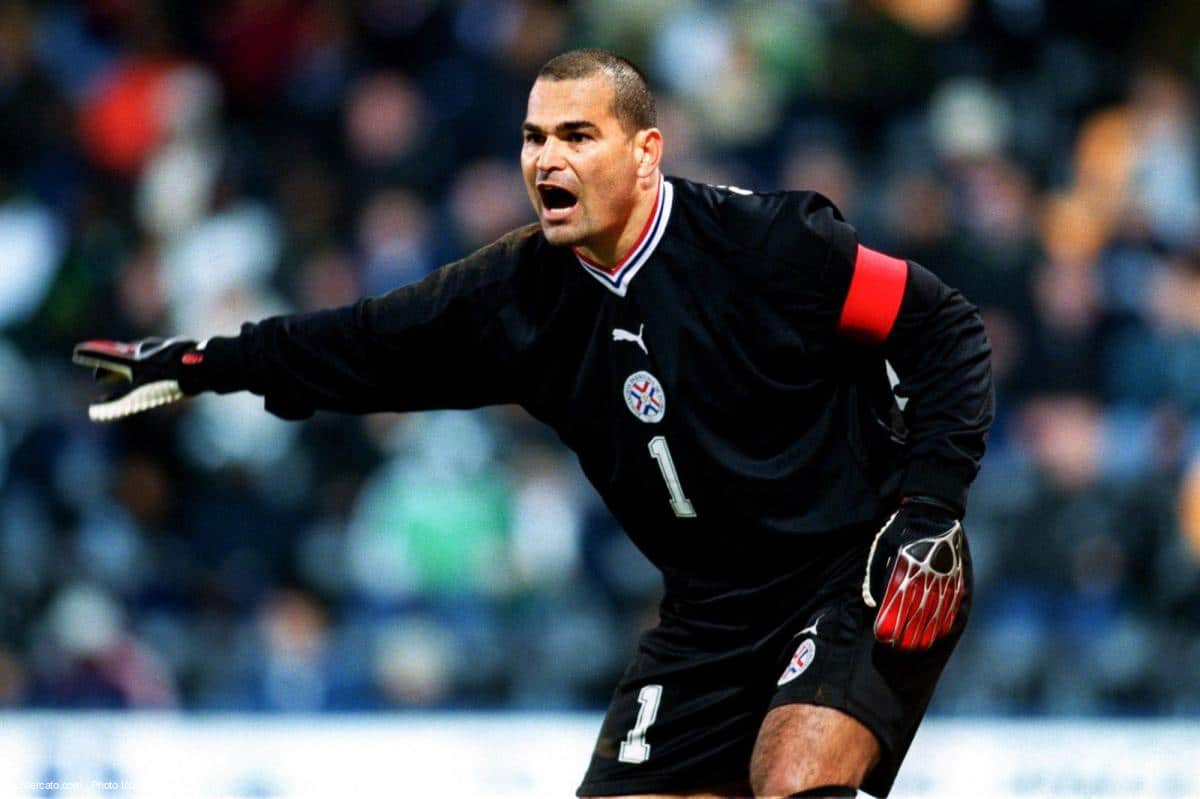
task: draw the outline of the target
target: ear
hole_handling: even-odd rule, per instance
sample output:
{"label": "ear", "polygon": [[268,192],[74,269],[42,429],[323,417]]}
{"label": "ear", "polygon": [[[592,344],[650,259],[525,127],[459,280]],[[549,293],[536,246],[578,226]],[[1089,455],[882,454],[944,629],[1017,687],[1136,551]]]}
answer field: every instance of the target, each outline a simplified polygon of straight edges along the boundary
{"label": "ear", "polygon": [[663,152],[663,138],[661,132],[658,128],[648,128],[636,132],[634,140],[634,154],[637,161],[637,173],[639,178],[647,178],[655,174],[659,167]]}

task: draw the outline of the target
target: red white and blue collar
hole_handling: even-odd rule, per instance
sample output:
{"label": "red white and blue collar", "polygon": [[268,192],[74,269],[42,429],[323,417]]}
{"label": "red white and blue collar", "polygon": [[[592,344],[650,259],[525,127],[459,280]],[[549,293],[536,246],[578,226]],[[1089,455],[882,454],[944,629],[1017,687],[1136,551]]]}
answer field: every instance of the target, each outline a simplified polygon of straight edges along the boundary
{"label": "red white and blue collar", "polygon": [[649,259],[660,241],[667,226],[673,203],[673,186],[660,175],[659,189],[649,219],[632,248],[611,268],[604,267],[581,254],[577,248],[572,251],[585,271],[619,296],[625,296],[628,287],[633,278]]}

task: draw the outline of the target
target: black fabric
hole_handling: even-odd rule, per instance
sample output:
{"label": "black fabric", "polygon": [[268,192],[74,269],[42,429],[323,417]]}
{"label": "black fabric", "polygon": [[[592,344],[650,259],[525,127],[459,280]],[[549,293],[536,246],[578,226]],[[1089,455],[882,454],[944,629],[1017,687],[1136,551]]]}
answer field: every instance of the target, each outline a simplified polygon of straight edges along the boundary
{"label": "black fabric", "polygon": [[[991,412],[986,338],[973,307],[915,265],[892,336],[880,349],[839,338],[836,324],[853,272],[857,238],[829,201],[812,191],[752,195],[671,178],[673,201],[661,240],[620,297],[580,266],[570,249],[550,247],[536,226],[525,227],[414,285],[340,309],[269,319],[245,326],[237,339],[211,341],[206,366],[218,391],[244,388],[266,396],[267,409],[291,419],[322,409],[359,413],[519,403],[552,428],[578,455],[582,469],[636,544],[668,575],[717,576],[753,565],[764,542],[779,536],[816,536],[889,513],[903,489],[961,504],[977,466]],[[648,424],[626,407],[626,382],[641,371],[653,376],[666,407],[659,420]],[[657,437],[669,456],[695,516],[676,515],[660,457],[648,449]],[[885,355],[894,361],[910,399],[901,425],[884,368]],[[642,345],[614,339],[615,329],[642,333]]]}
{"label": "black fabric", "polygon": [[994,396],[990,373],[990,347],[977,309],[923,266],[909,262],[909,279],[895,326],[883,349],[900,379],[895,394],[910,399],[904,414],[908,429],[906,452],[909,465],[900,489],[904,496],[925,495],[939,498],[962,510],[966,507],[968,487],[976,475],[984,451],[985,435],[994,414]]}
{"label": "black fabric", "polygon": [[[750,757],[761,723],[771,708],[796,703],[834,707],[860,720],[881,744],[880,762],[867,774],[861,789],[874,796],[887,796],[943,669],[961,635],[970,611],[968,598],[953,633],[923,653],[902,653],[876,641],[872,629],[875,614],[861,601],[862,570],[875,528],[866,524],[837,534],[846,545],[814,548],[811,541],[797,540],[769,553],[772,558],[803,565],[771,580],[717,583],[681,582],[669,586],[660,610],[661,624],[641,636],[637,653],[614,693],[578,796],[593,796],[710,790],[710,786],[748,780]],[[661,686],[655,718],[640,739],[650,748],[644,763],[621,762],[621,749],[638,723],[641,691],[652,685]]]}

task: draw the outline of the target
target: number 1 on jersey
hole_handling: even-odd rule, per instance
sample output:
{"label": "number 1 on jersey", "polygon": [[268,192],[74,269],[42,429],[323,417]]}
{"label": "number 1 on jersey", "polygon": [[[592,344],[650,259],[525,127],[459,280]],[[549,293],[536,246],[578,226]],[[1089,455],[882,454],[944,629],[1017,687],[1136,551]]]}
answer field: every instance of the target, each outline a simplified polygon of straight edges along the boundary
{"label": "number 1 on jersey", "polygon": [[665,438],[664,436],[657,436],[649,441],[649,450],[651,455],[657,462],[670,494],[670,503],[675,516],[682,518],[690,518],[698,516],[692,504],[685,495]]}

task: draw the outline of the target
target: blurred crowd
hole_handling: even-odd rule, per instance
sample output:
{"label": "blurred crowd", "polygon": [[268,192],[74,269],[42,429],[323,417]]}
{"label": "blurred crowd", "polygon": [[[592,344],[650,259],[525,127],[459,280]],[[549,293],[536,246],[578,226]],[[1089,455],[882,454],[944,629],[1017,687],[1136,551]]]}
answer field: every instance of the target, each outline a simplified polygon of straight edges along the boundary
{"label": "blurred crowd", "polygon": [[813,187],[834,198],[868,245],[923,262],[981,307],[994,345],[999,414],[966,520],[978,568],[975,618],[934,700],[943,713],[1200,713],[1200,375],[1200,150],[1197,146],[1200,16],[1193,2],[1075,4],[1053,0],[796,0],[776,2],[469,0],[291,0],[22,2],[0,3],[0,707],[168,707],[302,711],[424,707],[603,707],[641,629],[654,622],[660,581],[609,516],[558,441],[517,409],[354,418],[323,414],[301,425],[270,418],[254,396],[207,397],[108,427],[89,424],[84,409],[96,390],[67,357],[79,339],[234,333],[243,319],[341,304],[412,281],[533,218],[516,169],[520,125],[531,77],[548,57],[574,46],[608,46],[643,64],[658,92],[668,174],[762,189]]}

